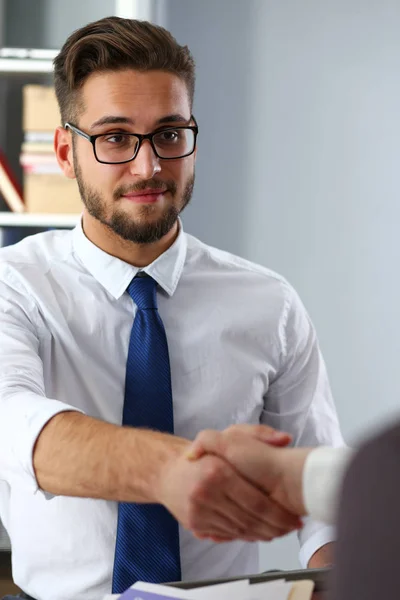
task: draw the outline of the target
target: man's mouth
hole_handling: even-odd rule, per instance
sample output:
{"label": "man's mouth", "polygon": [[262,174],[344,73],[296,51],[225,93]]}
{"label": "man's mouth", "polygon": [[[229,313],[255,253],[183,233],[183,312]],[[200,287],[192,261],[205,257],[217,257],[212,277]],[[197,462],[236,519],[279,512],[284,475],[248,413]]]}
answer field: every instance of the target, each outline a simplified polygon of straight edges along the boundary
{"label": "man's mouth", "polygon": [[150,188],[135,192],[128,192],[122,195],[122,197],[132,202],[139,203],[153,203],[157,202],[160,198],[166,194],[166,190],[161,188],[157,189]]}

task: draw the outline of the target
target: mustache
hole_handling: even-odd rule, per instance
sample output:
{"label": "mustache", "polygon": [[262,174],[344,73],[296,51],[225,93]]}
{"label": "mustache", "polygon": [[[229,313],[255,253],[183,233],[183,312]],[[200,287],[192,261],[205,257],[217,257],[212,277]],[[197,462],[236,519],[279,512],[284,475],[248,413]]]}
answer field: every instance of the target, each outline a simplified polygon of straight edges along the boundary
{"label": "mustache", "polygon": [[140,192],[149,189],[155,189],[160,190],[160,189],[164,192],[171,192],[172,195],[175,195],[177,191],[177,186],[175,182],[171,180],[166,181],[162,181],[157,179],[151,179],[149,180],[143,180],[139,182],[132,184],[126,185],[122,185],[118,187],[114,190],[113,195],[114,200],[118,200],[122,196],[126,194]]}

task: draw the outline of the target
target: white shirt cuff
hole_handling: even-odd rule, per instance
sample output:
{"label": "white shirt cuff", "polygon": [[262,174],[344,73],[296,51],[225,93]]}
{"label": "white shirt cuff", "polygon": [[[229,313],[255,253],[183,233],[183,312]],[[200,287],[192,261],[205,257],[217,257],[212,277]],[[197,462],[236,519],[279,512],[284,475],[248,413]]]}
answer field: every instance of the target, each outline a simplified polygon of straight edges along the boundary
{"label": "white shirt cuff", "polygon": [[304,501],[307,512],[314,519],[329,524],[333,524],[336,520],[336,516],[339,498],[339,493],[343,477],[353,453],[352,449],[346,448],[341,448],[319,447],[312,451],[307,458],[304,469],[303,476],[303,491]]}
{"label": "white shirt cuff", "polygon": [[[299,555],[299,560],[302,568],[306,569],[309,561],[315,552],[322,547],[327,544],[336,540],[336,529],[331,526],[326,526],[312,522],[310,525],[314,525],[318,529],[307,540],[302,543]],[[299,537],[302,537],[300,532]]]}
{"label": "white shirt cuff", "polygon": [[43,412],[39,415],[37,415],[34,423],[34,427],[32,431],[32,436],[28,442],[27,455],[31,457],[31,459],[28,464],[28,470],[32,477],[32,491],[37,492],[42,492],[47,500],[54,497],[54,495],[41,489],[37,481],[33,465],[33,452],[38,438],[46,424],[55,416],[63,412],[78,412],[82,413],[83,411],[70,406],[61,402],[56,401],[58,406],[49,406],[49,413]]}
{"label": "white shirt cuff", "polygon": [[44,427],[56,414],[69,411],[83,412],[81,410],[59,401],[42,397],[27,391],[19,396],[15,395],[8,400],[8,417],[0,426],[1,439],[0,448],[0,477],[14,485],[21,486],[33,493],[40,491],[33,465],[33,453],[37,439]]}

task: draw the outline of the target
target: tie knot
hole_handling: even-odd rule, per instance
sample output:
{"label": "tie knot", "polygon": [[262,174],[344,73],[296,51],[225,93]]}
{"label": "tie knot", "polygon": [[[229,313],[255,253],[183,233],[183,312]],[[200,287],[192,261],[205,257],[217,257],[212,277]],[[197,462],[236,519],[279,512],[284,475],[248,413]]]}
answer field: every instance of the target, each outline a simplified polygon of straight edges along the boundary
{"label": "tie knot", "polygon": [[147,276],[135,276],[127,288],[128,293],[139,309],[157,309],[156,289],[157,285],[156,281],[152,277],[145,275]]}

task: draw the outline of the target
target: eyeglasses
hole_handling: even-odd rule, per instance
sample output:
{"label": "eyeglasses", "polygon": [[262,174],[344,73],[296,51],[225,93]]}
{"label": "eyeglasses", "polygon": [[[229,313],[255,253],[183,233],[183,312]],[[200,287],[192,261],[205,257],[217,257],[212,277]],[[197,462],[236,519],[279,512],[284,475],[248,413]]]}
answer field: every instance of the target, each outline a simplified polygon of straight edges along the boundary
{"label": "eyeglasses", "polygon": [[191,118],[195,124],[194,126],[188,126],[168,127],[152,133],[147,134],[143,134],[119,132],[110,132],[106,134],[89,135],[71,123],[66,123],[64,128],[70,130],[86,139],[92,144],[95,157],[98,162],[105,164],[120,164],[129,162],[135,159],[144,140],[149,140],[155,155],[159,158],[165,160],[172,160],[186,157],[192,154],[195,150],[198,131],[197,123],[193,116]]}

